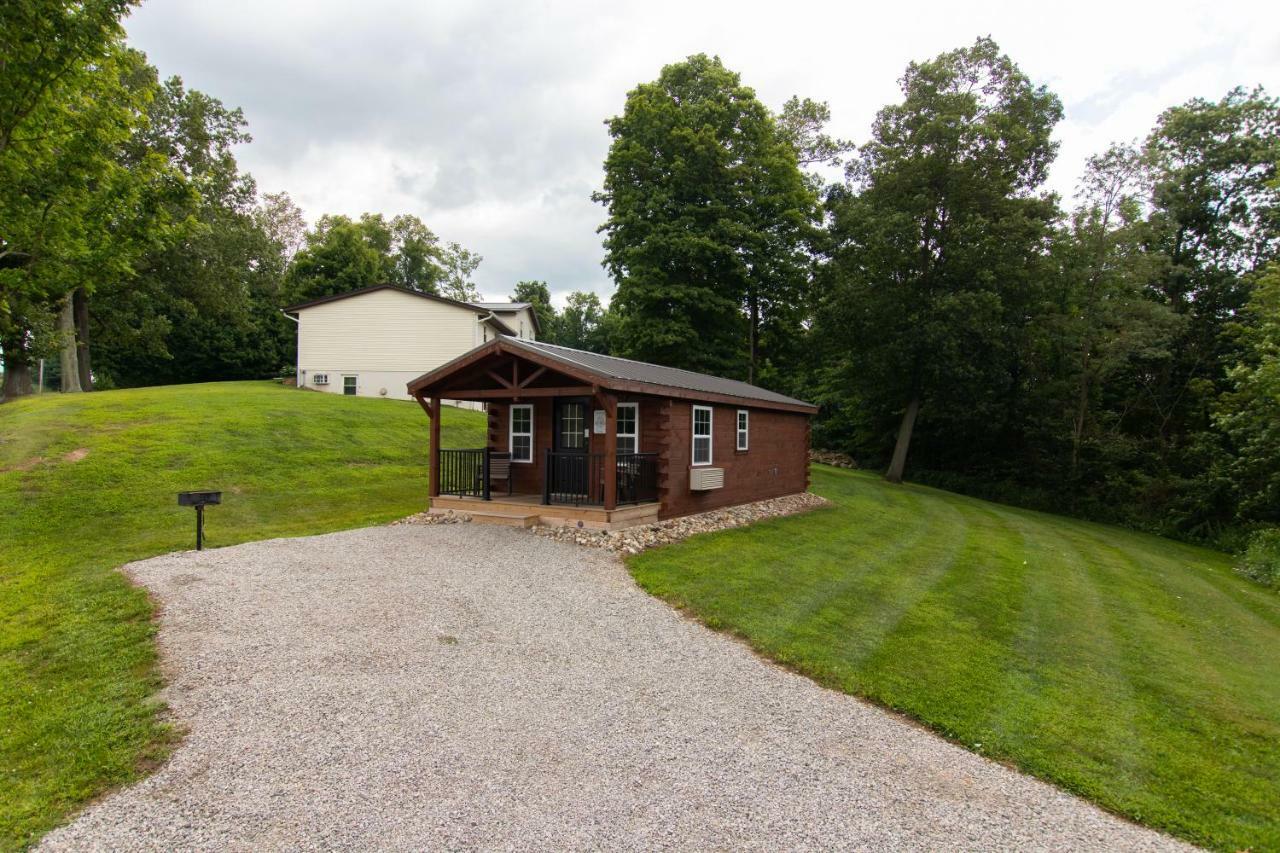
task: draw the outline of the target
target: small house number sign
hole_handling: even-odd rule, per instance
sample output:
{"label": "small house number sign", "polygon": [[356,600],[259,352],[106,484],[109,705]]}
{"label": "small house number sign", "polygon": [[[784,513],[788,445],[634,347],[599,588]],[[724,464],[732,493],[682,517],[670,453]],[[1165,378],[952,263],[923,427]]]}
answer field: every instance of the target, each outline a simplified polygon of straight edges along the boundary
{"label": "small house number sign", "polygon": [[598,409],[593,412],[594,419],[593,428],[595,434],[605,434],[606,430],[606,412],[602,409]]}

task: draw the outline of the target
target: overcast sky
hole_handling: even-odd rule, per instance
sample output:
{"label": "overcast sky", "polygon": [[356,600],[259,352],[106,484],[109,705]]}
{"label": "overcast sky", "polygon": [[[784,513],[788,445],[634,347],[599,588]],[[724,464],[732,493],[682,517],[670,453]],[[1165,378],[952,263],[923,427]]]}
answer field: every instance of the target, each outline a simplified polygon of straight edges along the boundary
{"label": "overcast sky", "polygon": [[629,88],[656,77],[662,65],[698,52],[717,54],[775,110],[793,93],[831,103],[834,133],[861,142],[878,108],[899,98],[897,81],[906,65],[990,34],[1037,83],[1045,83],[1063,100],[1066,116],[1056,132],[1062,147],[1051,177],[1052,188],[1069,197],[1087,156],[1114,141],[1143,136],[1163,108],[1198,96],[1217,100],[1233,85],[1263,85],[1280,93],[1280,15],[1274,2],[1077,2],[1052,4],[927,2],[806,4],[801,2],[468,3],[298,0],[150,0],[127,21],[131,44],[145,51],[158,69],[245,111],[254,141],[237,152],[241,166],[255,176],[262,191],[287,190],[312,221],[323,213],[414,213],[445,240],[456,240],[485,258],[475,278],[486,298],[505,298],[517,279],[545,279],[558,299],[577,289],[595,290],[606,300],[614,288],[600,265],[602,208],[589,199],[600,184],[609,139],[602,122],[620,111]]}

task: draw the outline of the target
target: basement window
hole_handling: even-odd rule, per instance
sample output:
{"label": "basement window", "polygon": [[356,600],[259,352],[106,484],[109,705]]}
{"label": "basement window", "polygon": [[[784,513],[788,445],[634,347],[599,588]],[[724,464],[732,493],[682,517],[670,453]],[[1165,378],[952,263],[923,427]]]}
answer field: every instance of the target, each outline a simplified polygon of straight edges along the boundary
{"label": "basement window", "polygon": [[747,451],[749,447],[749,412],[746,410],[737,410],[737,417],[736,448],[739,451]]}
{"label": "basement window", "polygon": [[357,381],[358,377],[353,375],[343,376],[343,395],[353,396],[357,394]]}

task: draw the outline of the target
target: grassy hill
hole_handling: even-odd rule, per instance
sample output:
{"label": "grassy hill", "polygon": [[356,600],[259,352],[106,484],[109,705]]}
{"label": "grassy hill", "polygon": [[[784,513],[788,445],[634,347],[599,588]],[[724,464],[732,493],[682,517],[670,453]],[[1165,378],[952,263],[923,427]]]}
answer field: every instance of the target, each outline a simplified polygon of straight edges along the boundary
{"label": "grassy hill", "polygon": [[[156,720],[152,609],[144,593],[129,586],[113,568],[132,560],[194,546],[193,510],[176,507],[177,490],[221,488],[225,503],[207,513],[208,544],[214,547],[263,538],[310,534],[384,522],[425,508],[428,419],[416,404],[301,392],[263,381],[169,387],[26,399],[0,406],[0,710],[0,850],[21,847],[102,790],[134,778],[165,751],[168,734]],[[483,442],[484,418],[479,413],[445,409],[444,446],[477,446]]]}
{"label": "grassy hill", "polygon": [[[630,567],[642,585],[824,683],[899,709],[981,753],[1005,760],[1130,816],[1221,849],[1280,849],[1280,597],[1235,577],[1222,554],[1115,529],[818,466],[813,487],[836,503],[831,509],[703,537],[634,558]],[[419,510],[425,503],[428,420],[415,404],[306,393],[263,382],[199,385],[23,400],[0,407],[0,846],[20,847],[102,790],[135,778],[164,753],[169,738],[150,704],[156,685],[150,604],[112,569],[134,559],[193,546],[193,513],[176,506],[175,491],[220,487],[226,502],[209,513],[210,546],[379,523]],[[445,446],[478,446],[485,422],[478,413],[446,409]]]}
{"label": "grassy hill", "polygon": [[1112,527],[1007,507],[924,487],[889,485],[876,476],[815,466],[814,490],[834,501],[834,508],[707,536],[631,558],[629,564],[640,585],[821,682],[900,710],[982,754],[1004,760],[1142,822],[1219,849],[1280,850],[1280,597],[1234,575],[1225,555]]}

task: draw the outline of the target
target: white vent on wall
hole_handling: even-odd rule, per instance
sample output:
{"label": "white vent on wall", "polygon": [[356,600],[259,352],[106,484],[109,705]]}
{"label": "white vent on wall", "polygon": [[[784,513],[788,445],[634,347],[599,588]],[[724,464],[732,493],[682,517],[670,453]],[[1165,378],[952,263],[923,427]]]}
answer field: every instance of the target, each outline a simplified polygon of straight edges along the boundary
{"label": "white vent on wall", "polygon": [[698,467],[690,470],[690,488],[694,491],[704,491],[722,488],[724,484],[724,468]]}
{"label": "white vent on wall", "polygon": [[328,385],[328,376],[324,373],[315,373],[312,378],[312,383],[317,386],[322,385]]}

